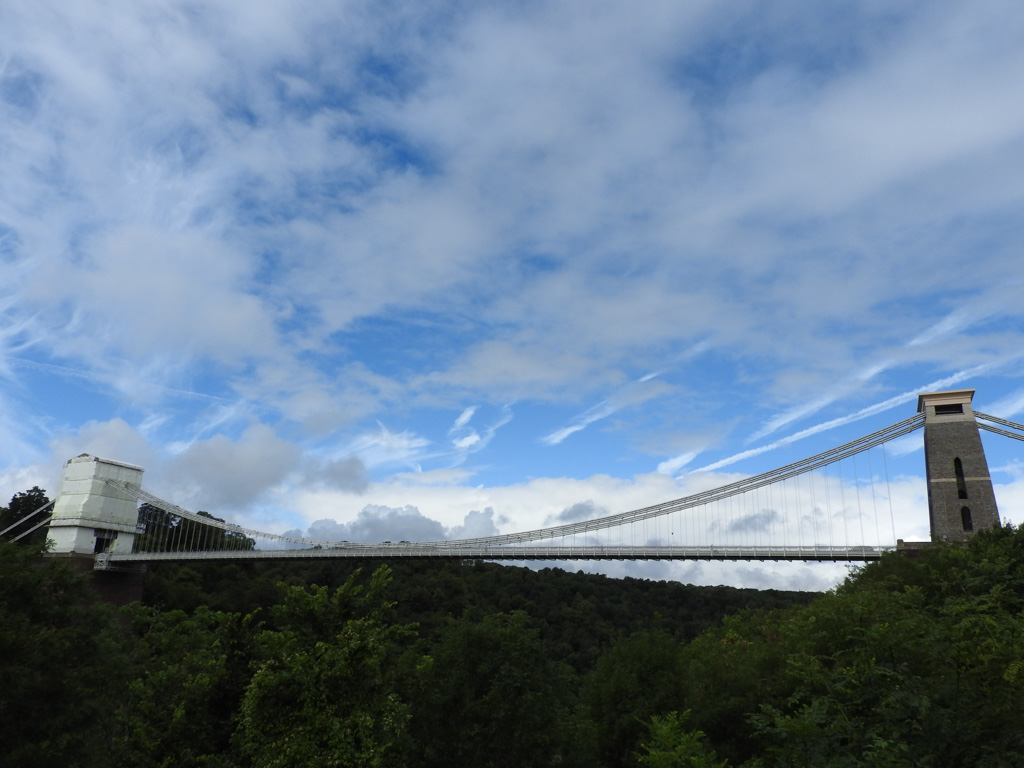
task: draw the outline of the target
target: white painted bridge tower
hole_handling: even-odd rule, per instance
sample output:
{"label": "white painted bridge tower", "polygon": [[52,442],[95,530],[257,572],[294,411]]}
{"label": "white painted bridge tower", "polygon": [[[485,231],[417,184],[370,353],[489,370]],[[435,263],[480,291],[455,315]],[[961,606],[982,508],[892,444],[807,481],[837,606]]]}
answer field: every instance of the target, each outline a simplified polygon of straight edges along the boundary
{"label": "white painted bridge tower", "polygon": [[87,454],[81,454],[65,463],[60,489],[49,526],[49,538],[53,541],[52,553],[90,555],[105,553],[131,553],[137,529],[138,511],[137,500],[106,483],[106,479],[116,480],[137,488],[141,487],[143,470],[136,466],[100,458]]}

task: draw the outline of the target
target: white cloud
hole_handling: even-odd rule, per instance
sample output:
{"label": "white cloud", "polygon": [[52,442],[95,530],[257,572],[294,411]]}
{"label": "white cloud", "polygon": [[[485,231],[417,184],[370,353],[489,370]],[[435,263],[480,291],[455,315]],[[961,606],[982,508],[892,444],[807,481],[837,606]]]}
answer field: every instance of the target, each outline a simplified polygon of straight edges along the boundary
{"label": "white cloud", "polygon": [[[70,111],[66,174],[82,193],[72,219],[90,221],[97,205],[114,225],[83,242],[86,251],[101,256],[94,292],[76,321],[138,355],[154,340],[189,355],[279,357],[280,313],[299,308],[308,323],[288,341],[312,349],[356,318],[385,313],[387,306],[428,306],[442,295],[457,306],[475,303],[496,276],[506,295],[483,306],[492,325],[481,341],[410,383],[498,389],[504,397],[547,396],[570,384],[600,388],[622,358],[707,336],[730,348],[765,350],[769,332],[780,355],[799,355],[786,364],[829,367],[845,349],[815,332],[828,317],[855,317],[873,331],[872,307],[892,293],[901,264],[870,257],[845,263],[842,294],[825,304],[813,300],[837,274],[813,258],[796,281],[774,281],[786,268],[788,243],[772,237],[759,247],[742,225],[777,203],[780,177],[797,193],[790,220],[815,212],[822,198],[891,185],[895,174],[913,184],[921,163],[856,162],[859,173],[821,173],[821,155],[849,170],[835,143],[851,145],[870,158],[902,134],[846,119],[869,103],[882,115],[898,100],[902,119],[928,124],[933,166],[1021,125],[989,73],[1010,70],[989,49],[991,12],[960,31],[956,52],[971,66],[937,85],[932,64],[945,61],[931,42],[963,22],[955,9],[907,23],[897,35],[864,42],[863,66],[847,66],[807,87],[785,58],[765,60],[763,72],[737,70],[714,113],[703,112],[692,81],[672,79],[667,63],[686,58],[728,30],[745,40],[780,34],[791,20],[784,8],[756,21],[739,8],[652,6],[637,14],[603,3],[581,16],[553,6],[499,13],[481,8],[435,38],[430,32],[403,38],[419,85],[388,100],[357,90],[359,52],[382,42],[395,28],[371,15],[331,26],[339,11],[301,5],[284,12],[265,7],[243,24],[228,23],[229,11],[213,6],[199,19],[122,10],[116,38],[83,9],[68,10],[63,25],[47,26],[27,12],[14,14],[17,27],[47,41],[31,57],[50,93],[42,108]],[[352,140],[360,125],[353,114],[319,100],[331,81],[352,87],[372,129],[391,132],[435,167],[428,173],[381,164],[378,147]],[[521,277],[490,257],[504,244],[552,253],[559,269]],[[932,119],[951,96],[1000,115],[997,128]],[[182,291],[183,273],[213,247],[208,266],[233,265],[231,273]],[[309,195],[301,184],[330,184],[331,176],[368,185],[369,194]],[[273,286],[251,280],[268,263],[248,255],[261,242],[288,253],[271,265]],[[769,305],[788,302],[789,316],[766,317],[740,296],[761,289]],[[785,31],[799,39],[833,32],[819,19]],[[79,25],[106,42],[86,51],[73,44]],[[839,225],[838,250],[866,249]],[[38,253],[63,253],[51,236],[38,232]],[[286,358],[289,377],[303,380],[309,364]],[[248,213],[238,194],[257,209],[244,230],[229,220]],[[100,277],[125,271],[130,284],[115,290]],[[178,312],[173,297],[201,292],[188,311]],[[331,29],[346,42],[304,37],[313,29]],[[125,138],[125,127],[140,107],[150,114]],[[867,210],[862,215],[884,236],[888,222]],[[107,257],[105,249],[144,256],[128,263]],[[720,152],[699,154],[710,135],[720,137]],[[109,324],[128,313],[137,321],[116,332]],[[302,395],[338,401],[330,387]],[[386,402],[382,393],[367,393],[369,410]],[[264,210],[288,211],[277,221],[261,219]],[[16,134],[23,142],[40,133],[35,125]],[[308,61],[329,50],[318,72]],[[155,295],[141,298],[140,285],[157,286]]]}
{"label": "white cloud", "polygon": [[403,541],[427,541],[443,539],[445,534],[443,527],[438,523],[425,517],[413,506],[407,506],[403,508],[390,508],[378,505],[365,506],[351,523],[343,524],[330,519],[318,520],[310,525],[307,534],[310,538],[364,542]]}
{"label": "white cloud", "polygon": [[688,451],[666,460],[658,464],[657,468],[657,472],[668,475],[673,475],[699,455],[700,451]]}
{"label": "white cloud", "polygon": [[548,518],[545,522],[546,525],[556,525],[600,518],[605,517],[611,514],[609,510],[599,506],[590,499],[577,503],[563,510],[555,516]]}
{"label": "white cloud", "polygon": [[53,462],[62,467],[67,460],[85,452],[98,457],[124,462],[145,468],[153,466],[159,454],[136,429],[121,419],[116,418],[105,422],[88,422],[83,425],[73,434],[62,435],[51,442],[50,448]]}
{"label": "white cloud", "polygon": [[359,456],[371,467],[390,464],[402,464],[416,466],[425,449],[430,445],[430,440],[407,431],[394,432],[378,421],[378,432],[361,435],[349,446],[349,452]]}
{"label": "white cloud", "polygon": [[[125,354],[137,359],[156,349],[160,355],[213,357],[225,363],[274,352],[277,335],[268,311],[259,300],[247,292],[250,265],[221,242],[197,233],[173,234],[148,227],[131,226],[108,234],[91,246],[83,264],[75,268],[57,261],[37,273],[38,280],[25,294],[47,298],[58,306],[73,301],[78,314],[76,321],[96,347],[82,351],[98,354]],[[73,357],[83,339],[78,336],[75,345],[67,345],[60,351]]]}
{"label": "white cloud", "polygon": [[975,376],[992,367],[991,363],[960,371],[952,375],[861,409],[854,413],[812,426],[767,445],[741,452],[692,471],[697,472],[713,471],[732,464],[743,459],[753,457],[816,434],[887,411],[897,406],[916,400],[921,392],[937,391]]}
{"label": "white cloud", "polygon": [[589,425],[613,414],[619,408],[606,401],[595,406],[578,418],[577,423],[562,428],[540,438],[541,443],[547,445],[557,445],[571,435],[584,429]]}
{"label": "white cloud", "polygon": [[980,410],[991,415],[1002,418],[1009,419],[1024,411],[1024,389],[1020,389],[996,401]]}
{"label": "white cloud", "polygon": [[416,507],[409,505],[402,508],[392,508],[379,505],[368,505],[361,510],[353,521],[344,524],[329,518],[314,521],[305,532],[292,530],[292,534],[320,540],[364,542],[371,543],[388,541],[395,542],[417,542],[485,536],[497,533],[493,520],[493,510],[471,511],[466,514],[463,523],[446,530],[441,524],[424,516]]}
{"label": "white cloud", "polygon": [[454,448],[462,450],[470,448],[481,442],[481,436],[474,431],[469,434],[453,440],[452,443]]}
{"label": "white cloud", "polygon": [[495,524],[493,509],[487,508],[482,511],[474,510],[467,513],[462,524],[448,529],[446,538],[453,539],[461,539],[478,538],[495,535],[499,533],[498,529]]}
{"label": "white cloud", "polygon": [[[502,486],[475,486],[468,484],[471,478],[462,472],[452,478],[458,485],[440,482],[420,483],[418,474],[392,475],[386,482],[375,482],[367,493],[379,504],[391,508],[401,508],[414,504],[421,513],[449,528],[464,524],[464,516],[471,510],[492,509],[504,532],[510,531],[509,524],[523,530],[542,527],[545,522],[585,499],[600,499],[602,506],[619,512],[683,495],[684,489],[707,487],[702,485],[684,486],[663,475],[645,475],[629,480],[603,475],[578,480],[566,478],[537,478],[529,481]],[[308,520],[329,517],[341,520],[354,518],[365,504],[347,495],[301,488],[295,490],[292,500],[293,509],[302,510]]]}
{"label": "white cloud", "polygon": [[297,447],[276,435],[268,426],[258,424],[247,428],[236,442],[220,435],[192,444],[183,452],[172,459],[163,467],[160,478],[153,481],[159,496],[162,489],[172,490],[177,503],[188,508],[201,508],[210,510],[243,508],[254,503],[266,492],[282,483],[298,464],[302,454]]}
{"label": "white cloud", "polygon": [[896,457],[904,456],[923,449],[924,443],[923,431],[919,431],[894,440],[887,443],[886,447],[890,454]]}
{"label": "white cloud", "polygon": [[321,483],[328,487],[348,491],[354,493],[365,493],[370,482],[366,466],[362,460],[354,455],[343,459],[335,460],[326,460],[315,457],[307,457],[304,483]]}
{"label": "white cloud", "polygon": [[[456,421],[456,423],[449,432],[452,446],[455,451],[454,462],[459,463],[464,462],[469,454],[478,452],[487,448],[499,430],[513,420],[513,414],[510,406],[505,406],[500,411],[495,420],[485,428],[482,435],[475,430],[466,426],[472,414],[466,415],[471,409],[466,409]],[[476,407],[473,407],[472,412],[476,412]]]}
{"label": "white cloud", "polygon": [[468,424],[477,410],[477,406],[469,406],[462,411],[455,421],[450,431],[451,432],[455,432]]}
{"label": "white cloud", "polygon": [[666,393],[671,388],[663,382],[656,381],[656,374],[648,374],[620,388],[606,400],[602,401],[577,417],[572,424],[550,433],[540,438],[542,444],[550,446],[558,445],[570,436],[596,422],[604,419],[627,407],[636,406]]}

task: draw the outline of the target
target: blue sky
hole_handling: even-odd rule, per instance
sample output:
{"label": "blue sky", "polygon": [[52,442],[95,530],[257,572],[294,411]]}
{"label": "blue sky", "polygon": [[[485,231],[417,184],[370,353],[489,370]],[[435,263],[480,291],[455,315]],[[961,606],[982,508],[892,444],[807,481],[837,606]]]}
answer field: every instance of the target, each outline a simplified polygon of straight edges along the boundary
{"label": "blue sky", "polygon": [[[148,491],[271,530],[363,522],[439,525],[451,534],[528,529],[584,502],[611,513],[684,494],[698,482],[764,471],[909,416],[926,387],[975,387],[977,408],[1010,419],[1024,414],[1024,179],[1023,10],[1014,2],[805,5],[800,3],[416,2],[15,2],[0,8],[0,499],[37,483],[55,491],[62,462],[84,451],[144,466]],[[778,570],[760,564],[721,570],[702,565],[653,566],[639,575],[728,583],[825,586],[842,571]],[[1007,518],[1024,498],[1019,452],[996,441],[988,450]],[[909,444],[894,470],[909,478],[923,475],[922,453]]]}

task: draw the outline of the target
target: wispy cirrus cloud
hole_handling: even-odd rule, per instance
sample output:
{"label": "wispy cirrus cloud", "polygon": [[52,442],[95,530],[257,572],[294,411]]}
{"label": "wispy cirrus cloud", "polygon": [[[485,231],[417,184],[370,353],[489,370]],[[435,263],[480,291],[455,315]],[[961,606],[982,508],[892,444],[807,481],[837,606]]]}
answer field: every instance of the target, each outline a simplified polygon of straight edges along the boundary
{"label": "wispy cirrus cloud", "polygon": [[657,380],[658,373],[648,373],[616,391],[612,396],[592,407],[575,418],[572,423],[538,439],[542,444],[550,446],[558,445],[570,436],[586,428],[590,425],[606,418],[624,408],[638,405],[663,394],[669,389],[668,385]]}
{"label": "wispy cirrus cloud", "polygon": [[369,467],[394,464],[419,470],[421,460],[432,441],[408,430],[397,432],[391,430],[379,421],[377,431],[360,436],[347,447],[346,453],[361,456]]}
{"label": "wispy cirrus cloud", "polygon": [[700,453],[700,451],[688,451],[659,463],[656,470],[657,472],[668,475],[673,475],[685,466],[692,462]]}
{"label": "wispy cirrus cloud", "polygon": [[737,453],[692,471],[705,472],[717,470],[747,458],[753,457],[840,426],[861,420],[915,400],[920,393],[938,390],[955,385],[991,369],[994,364],[983,364],[937,380],[911,391],[905,392],[861,409],[853,413],[812,426],[766,445]]}
{"label": "wispy cirrus cloud", "polygon": [[[894,354],[857,372],[848,381],[842,382],[830,393],[807,401],[785,411],[766,421],[762,427],[747,438],[748,443],[763,438],[796,421],[818,412],[838,401],[862,390],[865,385],[892,368],[913,362],[898,354]],[[973,301],[967,306],[960,307],[949,313],[943,319],[920,332],[903,346],[907,349],[929,345],[965,330],[974,324],[982,322],[996,311],[993,306],[980,307]]]}
{"label": "wispy cirrus cloud", "polygon": [[605,401],[593,407],[577,418],[575,423],[559,429],[540,438],[541,444],[552,446],[560,443],[573,434],[583,430],[589,425],[608,417],[617,411],[622,406]]}
{"label": "wispy cirrus cloud", "polygon": [[500,429],[513,420],[513,413],[511,407],[506,405],[502,407],[492,421],[480,432],[468,425],[478,410],[478,406],[470,406],[463,410],[448,433],[455,456],[455,464],[461,464],[469,454],[478,452],[486,449]]}
{"label": "wispy cirrus cloud", "polygon": [[452,427],[448,432],[452,433],[457,431],[468,424],[477,410],[479,406],[467,406],[456,419]]}
{"label": "wispy cirrus cloud", "polygon": [[991,411],[991,415],[1008,419],[1024,411],[1024,388],[1013,392],[985,406],[985,412]]}

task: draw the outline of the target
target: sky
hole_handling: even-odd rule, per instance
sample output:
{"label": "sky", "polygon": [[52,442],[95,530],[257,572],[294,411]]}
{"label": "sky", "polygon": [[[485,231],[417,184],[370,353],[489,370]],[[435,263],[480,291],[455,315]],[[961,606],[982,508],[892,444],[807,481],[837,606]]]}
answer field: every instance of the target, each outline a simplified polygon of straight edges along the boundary
{"label": "sky", "polygon": [[[1024,46],[1024,8],[1013,1],[808,3],[417,0],[412,2],[8,0],[0,15],[0,499],[37,484],[55,494],[64,461],[83,452],[142,466],[146,491],[268,532],[334,530],[398,540],[429,530],[453,537],[525,530],[571,514],[620,512],[788,463],[913,415],[919,391],[973,387],[977,410],[1024,422]],[[827,588],[845,575],[845,567],[644,563],[604,565],[609,573],[752,586]],[[985,437],[990,466],[1004,518],[1024,523],[1024,468],[1017,442]],[[925,474],[919,435],[894,452],[892,472],[911,486]],[[920,524],[920,500],[896,511]]]}

